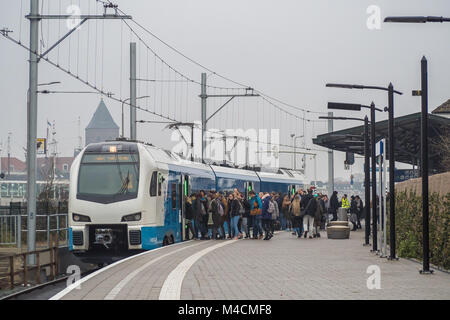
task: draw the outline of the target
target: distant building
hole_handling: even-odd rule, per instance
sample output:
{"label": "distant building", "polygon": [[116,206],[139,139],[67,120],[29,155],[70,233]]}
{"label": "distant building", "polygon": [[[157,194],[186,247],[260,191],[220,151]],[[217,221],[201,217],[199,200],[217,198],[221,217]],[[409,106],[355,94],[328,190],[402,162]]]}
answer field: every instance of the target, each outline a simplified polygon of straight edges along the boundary
{"label": "distant building", "polygon": [[119,127],[114,121],[102,98],[90,122],[85,130],[85,141],[86,145],[91,143],[102,142],[108,140],[113,140],[119,137]]}
{"label": "distant building", "polygon": [[448,118],[450,118],[450,99],[432,111],[432,114]]}

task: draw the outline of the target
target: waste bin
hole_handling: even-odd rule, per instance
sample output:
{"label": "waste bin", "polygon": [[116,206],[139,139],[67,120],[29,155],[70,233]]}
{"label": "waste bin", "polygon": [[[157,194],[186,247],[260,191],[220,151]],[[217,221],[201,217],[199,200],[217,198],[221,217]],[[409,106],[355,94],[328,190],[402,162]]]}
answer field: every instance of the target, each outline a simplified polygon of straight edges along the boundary
{"label": "waste bin", "polygon": [[338,220],[339,221],[348,221],[348,217],[347,210],[346,208],[339,207],[341,208],[338,208],[338,214],[337,212]]}

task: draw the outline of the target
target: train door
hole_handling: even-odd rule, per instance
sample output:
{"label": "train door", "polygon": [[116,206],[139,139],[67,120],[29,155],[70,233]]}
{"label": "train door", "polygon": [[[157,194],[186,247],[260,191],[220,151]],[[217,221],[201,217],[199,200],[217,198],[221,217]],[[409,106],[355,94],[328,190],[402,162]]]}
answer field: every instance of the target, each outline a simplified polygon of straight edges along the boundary
{"label": "train door", "polygon": [[252,190],[253,192],[253,182],[245,182],[245,195],[248,200],[249,194]]}
{"label": "train door", "polygon": [[189,195],[189,176],[187,175],[182,175],[181,177],[180,190],[180,204],[181,212],[180,221],[181,233],[182,241],[183,241],[187,240],[189,235],[189,231],[186,227],[186,199]]}
{"label": "train door", "polygon": [[296,191],[296,186],[294,185],[289,185],[289,189],[288,192],[291,196],[295,195]]}
{"label": "train door", "polygon": [[[174,180],[175,181],[171,181],[170,185],[171,203],[170,225],[175,226],[180,222],[179,205],[179,194],[178,185],[179,185],[178,181]],[[179,230],[177,227],[175,231],[177,235],[178,233],[179,235]],[[176,237],[176,234],[172,236]]]}

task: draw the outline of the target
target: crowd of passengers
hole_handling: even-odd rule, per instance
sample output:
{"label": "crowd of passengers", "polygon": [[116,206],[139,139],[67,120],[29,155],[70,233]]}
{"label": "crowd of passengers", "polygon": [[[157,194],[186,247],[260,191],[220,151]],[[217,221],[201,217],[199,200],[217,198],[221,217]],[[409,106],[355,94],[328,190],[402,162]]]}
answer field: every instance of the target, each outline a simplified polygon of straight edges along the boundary
{"label": "crowd of passengers", "polygon": [[189,239],[191,233],[193,239],[207,240],[212,239],[260,239],[269,240],[273,237],[275,229],[288,230],[298,237],[311,238],[320,237],[320,230],[324,230],[327,222],[337,220],[337,211],[339,207],[345,207],[351,214],[354,230],[361,227],[360,220],[363,210],[363,204],[359,196],[352,196],[351,203],[345,194],[339,202],[336,190],[331,197],[316,192],[311,188],[305,191],[300,189],[294,194],[284,194],[276,192],[258,192],[250,191],[247,197],[236,188],[231,192],[201,191],[186,198],[185,204],[186,238]]}

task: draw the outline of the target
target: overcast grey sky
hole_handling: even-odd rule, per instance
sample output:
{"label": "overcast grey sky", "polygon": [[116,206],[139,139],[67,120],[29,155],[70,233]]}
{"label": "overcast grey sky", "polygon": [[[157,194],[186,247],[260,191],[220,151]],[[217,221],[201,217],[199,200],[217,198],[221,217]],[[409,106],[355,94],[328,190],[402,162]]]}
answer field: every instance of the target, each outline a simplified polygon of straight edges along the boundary
{"label": "overcast grey sky", "polygon": [[[387,104],[386,93],[325,88],[325,82],[360,83],[370,85],[388,85],[389,81],[406,94],[396,98],[396,117],[420,111],[420,99],[411,96],[411,91],[420,87],[420,59],[425,54],[429,62],[430,111],[449,98],[450,24],[381,24],[381,30],[369,30],[366,23],[370,15],[366,11],[369,6],[376,5],[381,9],[381,19],[389,15],[450,15],[449,0],[399,0],[393,1],[337,0],[226,0],[145,0],[118,1],[119,7],[141,24],[188,56],[217,72],[291,104],[311,110],[325,112],[328,100],[369,104],[372,100],[381,107]],[[81,77],[115,93],[116,98],[128,98],[128,42],[136,40],[125,25],[118,21],[90,21],[48,57]],[[2,37],[0,41],[0,92],[1,100],[0,137],[5,155],[8,132],[12,132],[12,154],[23,159],[26,142],[26,93],[28,86],[28,52]],[[39,96],[38,123],[38,138],[46,135],[46,120],[55,121],[59,153],[71,156],[78,140],[77,118],[81,118],[82,135],[100,99],[99,94],[53,94]],[[291,144],[289,133],[303,134],[303,123],[276,110],[260,99],[247,98],[234,101],[209,124],[210,128],[250,127],[281,128],[281,144]],[[161,86],[141,82],[137,94],[152,96],[140,102],[143,107],[163,113],[184,120],[200,120],[200,89],[196,84],[165,86],[161,95]],[[0,26],[14,30],[11,36],[28,45],[29,22],[23,17],[29,10],[29,0],[0,0]],[[168,64],[198,82],[202,69],[169,50],[131,22],[133,28]],[[40,62],[39,83],[59,80],[63,83],[47,89],[94,91],[44,62]],[[138,77],[177,79],[164,68],[162,75],[159,60],[154,68],[154,56],[139,45]],[[163,129],[164,125],[144,125],[138,124],[138,138],[170,149],[170,131]],[[63,13],[70,4],[80,5],[82,13],[95,13],[95,0],[53,0],[42,3],[44,12]],[[43,23],[41,35],[45,48],[68,30],[64,22]],[[311,138],[326,131],[325,122],[308,122],[305,127],[306,145],[312,147]],[[105,98],[105,102],[117,124],[121,122],[121,104]],[[344,154],[336,152],[335,163],[336,175],[348,179],[350,172],[343,169]],[[318,179],[327,179],[326,153],[318,152]],[[211,74],[207,83],[218,86],[237,87]],[[207,112],[213,112],[224,100],[209,99]],[[162,120],[139,110],[138,119]],[[335,122],[335,130],[358,124],[350,122]],[[313,162],[308,160],[307,177],[313,178]],[[282,155],[281,166],[290,166],[290,156]],[[304,114],[291,108],[278,104],[286,110],[299,116]],[[362,163],[359,159],[352,171],[362,172]],[[317,119],[318,114],[308,113],[306,118]],[[220,93],[209,88],[209,94]],[[349,115],[337,111],[335,115]],[[97,40],[94,33],[97,27]]]}

